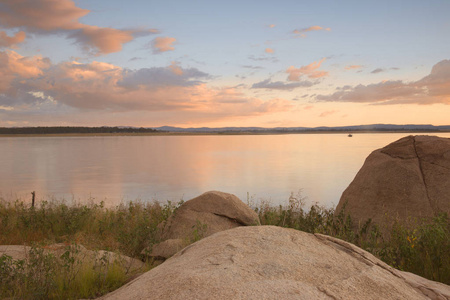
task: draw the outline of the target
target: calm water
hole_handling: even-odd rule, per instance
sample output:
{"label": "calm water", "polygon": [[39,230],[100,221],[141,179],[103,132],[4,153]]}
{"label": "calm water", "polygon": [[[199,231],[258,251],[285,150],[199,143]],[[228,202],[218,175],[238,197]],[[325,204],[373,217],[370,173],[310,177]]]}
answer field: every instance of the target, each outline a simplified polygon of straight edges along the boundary
{"label": "calm water", "polygon": [[[249,198],[270,200],[273,204],[285,204],[291,192],[297,193],[300,189],[309,202],[317,202],[329,207],[337,205],[342,192],[351,182],[367,156],[375,150],[408,134],[355,134],[351,139],[345,134],[311,134],[232,136],[121,136],[97,137],[0,137],[0,197],[10,201],[19,198],[29,201],[31,191],[36,191],[37,200],[53,198],[86,203],[90,199],[96,202],[104,201],[109,205],[116,205],[123,201],[140,199],[144,201],[187,200],[209,190],[218,190],[235,194],[244,201]],[[450,137],[450,132],[438,136]]]}

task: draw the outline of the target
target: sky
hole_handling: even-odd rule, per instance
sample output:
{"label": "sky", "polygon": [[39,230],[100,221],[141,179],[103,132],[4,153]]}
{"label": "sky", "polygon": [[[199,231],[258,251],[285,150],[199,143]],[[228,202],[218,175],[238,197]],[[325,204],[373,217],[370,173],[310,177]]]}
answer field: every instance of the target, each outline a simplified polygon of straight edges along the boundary
{"label": "sky", "polygon": [[310,1],[230,0],[226,1],[140,0],[0,0],[0,126],[136,126],[149,127],[168,126],[191,127],[258,126],[262,127],[335,126],[370,124],[419,124],[450,125],[450,0]]}

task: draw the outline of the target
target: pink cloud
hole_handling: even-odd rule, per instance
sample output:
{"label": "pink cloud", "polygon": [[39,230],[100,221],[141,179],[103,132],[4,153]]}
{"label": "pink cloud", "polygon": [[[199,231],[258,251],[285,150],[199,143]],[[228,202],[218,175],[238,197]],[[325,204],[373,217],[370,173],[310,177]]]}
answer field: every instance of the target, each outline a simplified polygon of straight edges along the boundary
{"label": "pink cloud", "polygon": [[266,47],[265,52],[270,54],[274,53],[274,50],[271,48],[267,48]]}
{"label": "pink cloud", "polygon": [[0,48],[3,47],[11,48],[16,46],[14,45],[21,43],[25,40],[26,34],[24,31],[20,31],[15,34],[15,35],[11,37],[7,35],[5,31],[0,31]]}
{"label": "pink cloud", "polygon": [[0,10],[0,26],[7,28],[20,28],[32,33],[43,34],[55,33],[56,34],[66,34],[69,38],[73,38],[85,48],[98,55],[111,53],[121,51],[123,44],[132,41],[135,36],[152,34],[156,30],[148,30],[144,29],[134,30],[123,30],[93,26],[84,24],[78,21],[80,18],[88,14],[89,10],[77,7],[72,0],[3,0],[3,9]]}
{"label": "pink cloud", "polygon": [[320,101],[339,102],[357,102],[366,103],[389,104],[430,104],[437,103],[450,104],[450,60],[444,60],[434,65],[429,75],[416,82],[406,83],[400,80],[394,81],[384,81],[374,84],[364,85],[360,84],[353,87],[347,86],[330,95],[319,95],[315,98]]}
{"label": "pink cloud", "polygon": [[0,52],[0,90],[3,95],[0,99],[0,106],[12,110],[22,110],[26,107],[31,107],[36,111],[43,108],[36,108],[37,103],[46,103],[48,109],[62,109],[88,112],[92,111],[126,113],[130,112],[169,113],[179,114],[187,113],[200,117],[204,116],[222,118],[229,116],[240,116],[261,115],[288,110],[292,108],[292,102],[278,98],[266,100],[247,96],[239,89],[231,87],[219,88],[209,87],[206,83],[200,82],[198,78],[207,78],[208,74],[192,68],[183,68],[175,62],[164,68],[152,68],[136,70],[126,70],[115,65],[102,62],[80,63],[75,61],[53,64],[47,59],[38,56],[30,57],[24,57],[12,51]]}
{"label": "pink cloud", "polygon": [[68,30],[79,29],[82,24],[77,20],[91,12],[85,9],[78,8],[72,0],[3,0],[3,5],[6,9],[0,11],[0,25],[1,25],[7,28],[25,28],[29,31],[33,32],[40,31],[45,31]]}
{"label": "pink cloud", "polygon": [[326,117],[334,114],[338,112],[337,110],[332,110],[328,111],[325,111],[320,114],[319,117]]}
{"label": "pink cloud", "polygon": [[299,68],[295,68],[294,66],[290,66],[286,71],[289,75],[287,80],[294,81],[300,81],[301,76],[306,76],[310,78],[319,78],[324,77],[328,75],[328,71],[321,71],[317,70],[326,59],[325,57],[318,62],[314,62],[306,66],[303,66]]}
{"label": "pink cloud", "polygon": [[133,40],[133,36],[131,31],[127,31],[110,28],[104,28],[95,26],[83,25],[82,29],[69,36],[74,38],[88,50],[93,49],[97,55],[118,52],[122,50],[122,45]]}
{"label": "pink cloud", "polygon": [[175,38],[169,37],[156,37],[152,42],[153,53],[160,53],[168,51],[172,51],[175,49],[172,45],[176,40]]}
{"label": "pink cloud", "polygon": [[363,67],[362,65],[349,65],[345,67],[345,70],[348,70],[359,69]]}
{"label": "pink cloud", "polygon": [[44,70],[49,68],[51,64],[49,59],[40,56],[26,57],[22,56],[17,53],[13,51],[8,51],[4,52],[0,52],[0,93],[5,93],[9,91],[14,93],[12,83],[17,80],[31,79],[36,78],[44,74]]}
{"label": "pink cloud", "polygon": [[317,26],[313,26],[306,28],[300,29],[296,29],[291,32],[298,36],[302,37],[306,37],[306,32],[315,31],[322,31],[320,30],[327,31],[331,31],[331,28],[325,28],[315,25]]}
{"label": "pink cloud", "polygon": [[180,76],[183,75],[183,71],[181,67],[177,64],[179,63],[173,61],[169,67],[170,70],[175,74]]}

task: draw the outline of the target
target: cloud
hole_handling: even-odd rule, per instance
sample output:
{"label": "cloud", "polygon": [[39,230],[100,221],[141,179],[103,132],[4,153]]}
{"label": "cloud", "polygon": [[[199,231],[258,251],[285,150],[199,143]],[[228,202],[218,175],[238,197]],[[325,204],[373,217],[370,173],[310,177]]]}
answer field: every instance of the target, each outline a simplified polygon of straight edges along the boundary
{"label": "cloud", "polygon": [[278,59],[272,56],[268,57],[269,56],[263,56],[257,57],[253,55],[251,55],[248,57],[250,60],[257,61],[269,61],[275,63],[279,61]]}
{"label": "cloud", "polygon": [[326,59],[325,57],[318,62],[314,62],[306,66],[303,66],[299,68],[295,68],[294,66],[290,66],[285,72],[289,74],[288,79],[288,80],[293,81],[300,81],[301,76],[306,76],[310,78],[319,78],[324,77],[328,75],[328,71],[319,71],[317,70]]}
{"label": "cloud", "polygon": [[360,69],[364,66],[361,65],[349,65],[345,67],[345,71],[346,70]]}
{"label": "cloud", "polygon": [[326,117],[334,114],[338,112],[337,110],[328,110],[330,111],[325,111],[320,114],[319,117]]}
{"label": "cloud", "polygon": [[153,53],[155,54],[164,52],[168,51],[172,51],[175,49],[172,45],[176,40],[175,38],[169,37],[157,37],[152,41],[151,45],[153,49]]}
{"label": "cloud", "polygon": [[0,6],[0,26],[6,28],[19,28],[31,33],[38,34],[63,34],[79,43],[86,50],[98,55],[121,51],[123,44],[129,42],[138,36],[148,35],[157,32],[153,29],[122,30],[88,25],[79,22],[80,18],[86,15],[91,11],[77,7],[72,0],[3,0]]}
{"label": "cloud", "polygon": [[320,31],[322,30],[327,31],[331,31],[331,28],[324,28],[320,26],[311,26],[311,27],[300,29],[296,29],[291,32],[297,36],[302,37],[306,37],[306,32],[315,31]]}
{"label": "cloud", "polygon": [[310,87],[315,84],[309,81],[305,81],[292,83],[286,83],[279,81],[273,82],[269,79],[267,79],[260,82],[253,84],[251,88],[255,89],[259,88],[260,89],[265,89],[286,90],[292,90],[299,87]]}
{"label": "cloud", "polygon": [[381,68],[376,68],[378,69],[374,69],[374,70],[370,72],[373,74],[375,74],[380,73],[385,71],[385,70]]}
{"label": "cloud", "polygon": [[51,64],[50,60],[41,56],[25,57],[13,51],[8,50],[4,52],[0,52],[0,94],[15,94],[16,91],[12,85],[17,81],[36,78],[44,74],[44,70],[48,68]]}
{"label": "cloud", "polygon": [[277,25],[274,24],[271,24],[270,23],[269,28],[273,28]]}
{"label": "cloud", "polygon": [[122,50],[122,45],[133,40],[132,32],[128,31],[119,30],[111,28],[103,28],[95,26],[91,26],[85,25],[83,28],[69,35],[70,38],[74,38],[77,42],[83,45],[86,51],[91,51],[97,55],[118,52]]}
{"label": "cloud", "polygon": [[178,116],[187,114],[201,118],[219,118],[233,116],[242,116],[259,115],[289,110],[293,107],[290,101],[278,98],[266,100],[247,96],[237,87],[214,88],[207,85],[202,79],[209,79],[210,75],[194,68],[184,68],[174,61],[168,67],[146,68],[135,70],[124,69],[112,64],[101,62],[81,63],[74,61],[52,64],[49,59],[38,56],[24,57],[12,51],[0,52],[0,105],[4,112],[20,114],[49,115],[54,111],[55,115],[74,113],[89,113],[95,111],[102,114],[140,112],[172,114]]}
{"label": "cloud", "polygon": [[255,70],[264,69],[263,67],[259,66],[247,65],[243,65],[242,68],[251,69]]}
{"label": "cloud", "polygon": [[203,83],[198,79],[205,78],[209,78],[209,75],[194,68],[183,69],[176,63],[172,62],[172,64],[166,68],[162,67],[144,68],[137,70],[124,70],[121,77],[117,82],[118,86],[134,89],[138,88],[140,86],[144,88],[149,88],[173,86],[180,86],[185,87],[197,85]]}
{"label": "cloud", "polygon": [[0,48],[4,47],[9,48],[15,47],[15,45],[16,45],[23,42],[25,40],[26,34],[24,31],[20,31],[18,32],[13,36],[12,37],[8,36],[6,32],[4,31],[0,31]]}
{"label": "cloud", "polygon": [[183,71],[182,69],[177,62],[173,61],[169,67],[169,68],[173,73],[177,75],[182,76],[184,72]]}
{"label": "cloud", "polygon": [[270,54],[274,53],[274,50],[271,48],[267,48],[266,47],[265,52]]}
{"label": "cloud", "polygon": [[359,84],[353,87],[348,86],[330,95],[317,95],[316,99],[320,101],[337,102],[356,102],[365,103],[388,104],[430,104],[437,103],[450,104],[450,60],[443,60],[433,66],[429,75],[415,82],[406,83],[400,80],[394,81],[383,81],[379,83],[366,85]]}

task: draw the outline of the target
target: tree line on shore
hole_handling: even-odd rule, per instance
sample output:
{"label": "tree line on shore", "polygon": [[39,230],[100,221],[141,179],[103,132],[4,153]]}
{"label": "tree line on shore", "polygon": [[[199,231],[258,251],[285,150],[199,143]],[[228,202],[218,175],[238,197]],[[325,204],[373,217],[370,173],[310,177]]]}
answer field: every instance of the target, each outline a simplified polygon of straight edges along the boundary
{"label": "tree line on shore", "polygon": [[76,134],[99,133],[146,133],[157,132],[157,130],[151,128],[147,128],[139,127],[141,128],[129,127],[84,127],[62,126],[57,126],[53,127],[14,127],[10,128],[4,127],[0,127],[0,134]]}

